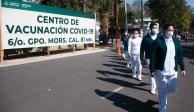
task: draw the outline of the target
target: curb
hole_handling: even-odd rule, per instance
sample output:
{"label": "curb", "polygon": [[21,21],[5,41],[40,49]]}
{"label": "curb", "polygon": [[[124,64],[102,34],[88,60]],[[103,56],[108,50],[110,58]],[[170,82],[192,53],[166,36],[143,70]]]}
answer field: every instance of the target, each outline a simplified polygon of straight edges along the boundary
{"label": "curb", "polygon": [[19,65],[32,63],[44,61],[59,59],[67,57],[77,56],[82,55],[96,53],[100,52],[104,52],[108,50],[109,48],[102,49],[96,48],[95,49],[91,49],[79,51],[67,53],[56,54],[48,56],[42,56],[34,57],[30,57],[22,59],[8,60],[3,61],[3,63],[0,63],[0,68],[6,67]]}

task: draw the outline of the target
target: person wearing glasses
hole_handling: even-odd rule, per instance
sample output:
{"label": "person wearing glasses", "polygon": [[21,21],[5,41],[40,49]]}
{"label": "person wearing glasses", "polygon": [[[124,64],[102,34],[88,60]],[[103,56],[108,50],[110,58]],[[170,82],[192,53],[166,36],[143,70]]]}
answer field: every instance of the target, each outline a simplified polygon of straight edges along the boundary
{"label": "person wearing glasses", "polygon": [[177,85],[177,77],[178,65],[180,66],[181,70],[182,76],[186,76],[185,65],[184,67],[183,59],[183,55],[181,47],[179,42],[174,36],[174,28],[172,25],[168,24],[169,25],[164,26],[163,31],[163,36],[161,36],[155,40],[152,46],[152,50],[150,60],[150,71],[151,75],[155,75],[158,83],[158,87],[159,103],[159,112],[166,112],[167,104],[167,99],[170,94],[176,91]]}
{"label": "person wearing glasses", "polygon": [[140,47],[142,39],[141,38],[139,35],[138,30],[134,30],[132,36],[128,41],[128,50],[129,56],[131,59],[131,64],[132,68],[133,78],[138,79],[140,81],[142,80],[142,76],[141,72],[142,68],[140,57]]}

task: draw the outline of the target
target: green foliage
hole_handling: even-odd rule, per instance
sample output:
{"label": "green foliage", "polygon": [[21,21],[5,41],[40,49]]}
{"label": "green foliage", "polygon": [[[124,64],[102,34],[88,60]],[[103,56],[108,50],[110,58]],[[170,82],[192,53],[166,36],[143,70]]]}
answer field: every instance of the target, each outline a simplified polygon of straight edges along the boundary
{"label": "green foliage", "polygon": [[147,0],[149,1],[145,4],[150,8],[152,19],[157,19],[158,21],[161,25],[162,26],[166,24],[170,24],[174,25],[178,32],[183,31],[187,31],[189,30],[189,26],[192,18],[192,15],[187,6],[185,0]]}
{"label": "green foliage", "polygon": [[192,20],[190,26],[190,32],[194,34],[194,16],[193,14]]}
{"label": "green foliage", "polygon": [[81,11],[83,10],[83,6],[82,2],[74,2],[70,0],[42,0],[41,4],[42,4],[50,6],[58,7],[70,9],[75,9]]}
{"label": "green foliage", "polygon": [[[96,13],[97,17],[97,20],[99,20],[101,25],[101,34],[105,45],[106,43],[107,45],[108,37],[108,32],[109,26],[114,27],[115,27],[115,0],[43,0],[41,3],[46,5],[60,7],[64,8],[68,8],[78,10],[83,11],[84,5],[85,7],[85,11],[87,12]],[[122,0],[118,0],[119,7],[118,5],[119,11],[118,10],[119,20],[119,25],[120,27],[124,27],[125,25],[125,17],[124,8],[124,4]],[[135,19],[134,20],[135,16],[132,12],[129,6],[128,5],[128,9],[130,9],[129,13],[128,11],[128,22],[133,23]]]}

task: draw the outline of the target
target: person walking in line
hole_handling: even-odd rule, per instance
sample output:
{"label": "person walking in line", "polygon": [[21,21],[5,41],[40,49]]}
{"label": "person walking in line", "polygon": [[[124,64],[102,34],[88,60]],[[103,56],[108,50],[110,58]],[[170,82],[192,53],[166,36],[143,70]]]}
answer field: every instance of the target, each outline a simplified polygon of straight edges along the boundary
{"label": "person walking in line", "polygon": [[121,40],[123,44],[123,57],[125,60],[127,64],[126,67],[129,68],[130,66],[129,61],[128,48],[128,42],[129,38],[128,33],[126,30],[124,34],[121,39]]}
{"label": "person walking in line", "polygon": [[[153,43],[154,40],[159,37],[158,30],[159,29],[157,23],[151,23],[150,26],[150,33],[149,33],[145,36],[144,36],[142,41],[141,44],[140,53],[140,57],[143,63],[145,60],[147,68],[149,68],[150,60],[151,47]],[[150,76],[150,93],[152,94],[156,94],[156,82],[154,76]],[[145,53],[145,57],[144,55]]]}
{"label": "person walking in line", "polygon": [[143,37],[143,28],[140,28],[139,31],[139,35],[142,39]]}
{"label": "person walking in line", "polygon": [[182,74],[182,76],[186,76],[185,66],[184,65],[183,60],[183,56],[181,47],[179,42],[174,36],[174,30],[173,26],[169,24],[169,25],[164,26],[163,31],[164,36],[161,36],[155,40],[152,46],[152,50],[150,60],[150,71],[151,75],[155,75],[158,82],[159,108],[159,112],[166,112],[167,106],[167,99],[170,94],[176,91],[177,85],[177,77],[178,65],[180,66]]}
{"label": "person walking in line", "polygon": [[131,63],[133,75],[133,78],[135,78],[141,81],[142,80],[142,76],[141,72],[142,68],[140,57],[140,48],[141,42],[142,40],[139,36],[138,30],[134,30],[132,37],[129,39],[128,44],[128,52],[131,59]]}

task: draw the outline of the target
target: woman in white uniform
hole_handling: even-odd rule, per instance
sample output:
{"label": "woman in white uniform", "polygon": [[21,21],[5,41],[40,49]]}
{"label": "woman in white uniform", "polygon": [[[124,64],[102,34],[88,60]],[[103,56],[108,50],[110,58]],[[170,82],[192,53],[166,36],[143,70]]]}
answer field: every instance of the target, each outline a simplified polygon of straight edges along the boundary
{"label": "woman in white uniform", "polygon": [[158,86],[159,104],[159,111],[162,112],[166,112],[167,104],[167,99],[170,94],[176,91],[177,85],[177,77],[178,65],[180,66],[182,74],[182,76],[185,76],[186,75],[185,68],[183,61],[183,56],[181,47],[179,42],[174,36],[174,29],[172,25],[167,25],[163,28],[164,34],[164,35],[160,37],[155,40],[152,46],[152,49],[150,61],[150,69],[151,75],[155,75],[158,82]]}
{"label": "woman in white uniform", "polygon": [[137,31],[136,29],[133,33],[132,38],[131,37],[128,41],[128,52],[131,59],[131,63],[133,75],[133,78],[135,78],[139,80],[142,80],[142,76],[141,72],[142,68],[140,57],[140,47],[142,39],[143,38],[139,37],[138,29]]}

